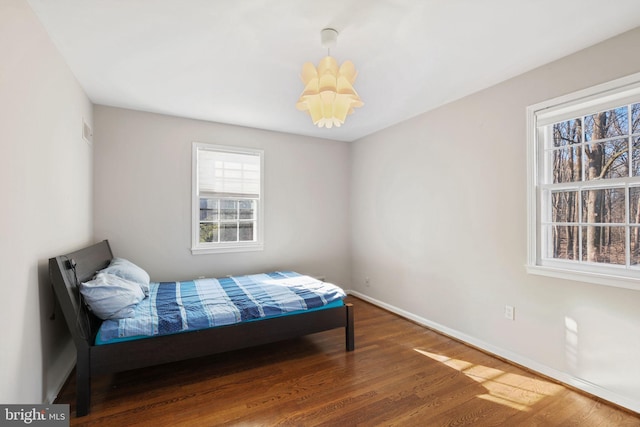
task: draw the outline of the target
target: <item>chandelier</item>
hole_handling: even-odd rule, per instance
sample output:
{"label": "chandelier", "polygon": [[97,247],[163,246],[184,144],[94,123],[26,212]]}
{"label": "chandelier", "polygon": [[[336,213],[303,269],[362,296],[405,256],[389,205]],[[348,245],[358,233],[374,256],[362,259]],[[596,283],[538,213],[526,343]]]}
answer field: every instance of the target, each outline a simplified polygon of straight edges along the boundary
{"label": "chandelier", "polygon": [[[330,56],[330,49],[327,54],[319,63],[317,69],[312,63],[308,62],[303,65],[301,78],[305,86],[296,106],[299,111],[307,111],[315,126],[328,128],[339,127],[345,122],[346,116],[353,113],[354,109],[364,105],[353,87],[357,74],[354,64],[350,61],[344,61],[339,68],[335,58]],[[336,45],[338,33],[335,29],[326,28],[321,31],[321,38],[322,46],[328,49]]]}

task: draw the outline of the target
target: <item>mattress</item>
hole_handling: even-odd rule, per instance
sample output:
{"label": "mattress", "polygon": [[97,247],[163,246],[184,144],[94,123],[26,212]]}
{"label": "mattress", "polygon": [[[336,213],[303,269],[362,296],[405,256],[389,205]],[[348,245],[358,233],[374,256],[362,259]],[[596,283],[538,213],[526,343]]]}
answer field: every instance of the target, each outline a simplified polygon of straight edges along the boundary
{"label": "mattress", "polygon": [[96,336],[95,345],[101,345],[228,325],[340,306],[346,294],[341,288],[333,284],[291,271],[285,271],[251,275],[201,279],[177,282],[151,282],[149,295],[136,306],[133,317],[114,320],[104,320]]}

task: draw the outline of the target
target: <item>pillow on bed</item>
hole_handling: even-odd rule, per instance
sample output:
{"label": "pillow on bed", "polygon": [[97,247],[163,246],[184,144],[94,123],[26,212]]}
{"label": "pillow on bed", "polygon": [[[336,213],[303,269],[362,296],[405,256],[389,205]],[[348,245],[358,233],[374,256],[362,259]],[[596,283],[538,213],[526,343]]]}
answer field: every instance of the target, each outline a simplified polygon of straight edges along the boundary
{"label": "pillow on bed", "polygon": [[80,283],[80,291],[85,301],[93,313],[98,317],[104,320],[109,319],[118,319],[122,318],[133,317],[135,306],[146,297],[138,283],[107,273],[99,272],[91,281]]}
{"label": "pillow on bed", "polygon": [[105,273],[112,274],[127,280],[138,283],[146,297],[149,295],[149,289],[150,277],[146,271],[128,260],[121,258],[113,258],[110,263],[109,266],[104,269],[99,271],[98,273]]}

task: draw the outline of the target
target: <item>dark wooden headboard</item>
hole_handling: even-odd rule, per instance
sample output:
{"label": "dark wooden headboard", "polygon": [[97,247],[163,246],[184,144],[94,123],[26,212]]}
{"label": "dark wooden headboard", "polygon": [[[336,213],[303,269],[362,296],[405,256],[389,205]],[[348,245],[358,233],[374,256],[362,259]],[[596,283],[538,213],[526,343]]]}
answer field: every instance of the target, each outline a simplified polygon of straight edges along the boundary
{"label": "dark wooden headboard", "polygon": [[81,300],[78,285],[91,279],[97,271],[107,267],[113,256],[110,246],[107,239],[93,245],[68,254],[49,259],[49,272],[55,294],[75,343],[78,349],[85,346],[92,346],[101,321],[90,312]]}

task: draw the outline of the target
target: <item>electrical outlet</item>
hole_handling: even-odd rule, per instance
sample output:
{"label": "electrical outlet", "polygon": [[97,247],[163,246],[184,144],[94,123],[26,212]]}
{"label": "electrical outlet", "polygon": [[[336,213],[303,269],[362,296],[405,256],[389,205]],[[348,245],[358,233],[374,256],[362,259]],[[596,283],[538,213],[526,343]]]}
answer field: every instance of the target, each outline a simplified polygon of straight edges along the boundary
{"label": "electrical outlet", "polygon": [[515,309],[513,306],[507,305],[505,307],[504,314],[505,318],[509,319],[510,320],[514,320],[515,318]]}

